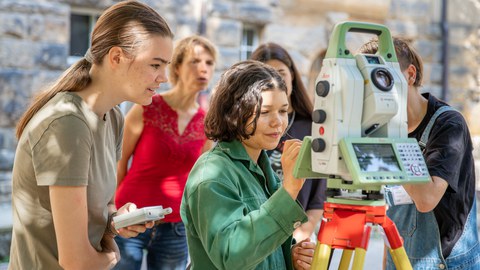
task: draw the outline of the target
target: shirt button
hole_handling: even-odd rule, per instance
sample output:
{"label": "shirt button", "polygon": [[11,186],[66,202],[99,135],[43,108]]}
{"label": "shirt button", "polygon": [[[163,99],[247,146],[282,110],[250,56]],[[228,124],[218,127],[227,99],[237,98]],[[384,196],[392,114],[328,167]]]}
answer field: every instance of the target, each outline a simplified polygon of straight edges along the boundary
{"label": "shirt button", "polygon": [[441,269],[445,269],[445,265],[443,264],[439,264],[439,268]]}
{"label": "shirt button", "polygon": [[299,221],[298,221],[294,223],[293,228],[295,229],[301,226],[301,222]]}

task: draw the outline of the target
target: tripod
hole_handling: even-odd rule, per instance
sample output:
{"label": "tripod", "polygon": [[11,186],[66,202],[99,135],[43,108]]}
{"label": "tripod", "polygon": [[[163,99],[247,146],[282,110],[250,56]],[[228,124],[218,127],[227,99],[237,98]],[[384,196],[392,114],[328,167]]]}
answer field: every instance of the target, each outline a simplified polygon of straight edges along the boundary
{"label": "tripod", "polygon": [[395,225],[386,215],[386,205],[357,205],[338,203],[325,202],[324,209],[324,215],[318,236],[318,243],[315,251],[312,265],[312,269],[327,270],[331,251],[332,248],[344,249],[338,270],[348,270],[352,256],[354,251],[355,253],[352,265],[352,270],[358,270],[363,269],[366,251],[368,247],[369,238],[371,230],[371,225],[380,225],[383,229],[385,233],[388,247],[396,268],[400,270],[411,270],[412,268],[405,251],[402,240]]}

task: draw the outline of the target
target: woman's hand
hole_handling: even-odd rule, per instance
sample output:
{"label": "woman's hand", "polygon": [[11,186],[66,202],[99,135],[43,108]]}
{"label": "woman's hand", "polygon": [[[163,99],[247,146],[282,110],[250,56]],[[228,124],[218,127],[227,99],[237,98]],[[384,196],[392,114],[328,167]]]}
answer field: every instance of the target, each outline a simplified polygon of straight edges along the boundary
{"label": "woman's hand", "polygon": [[[152,228],[154,225],[154,221],[152,221],[147,223],[143,224],[132,225],[127,227],[121,228],[117,230],[118,234],[123,237],[126,238],[136,237],[139,233],[141,233],[145,232],[147,228]],[[117,215],[120,215],[128,213],[133,211],[137,209],[136,205],[133,203],[128,203],[123,206],[117,211]],[[114,225],[113,220],[111,225],[114,230]]]}
{"label": "woman's hand", "polygon": [[110,268],[112,268],[119,262],[120,258],[120,252],[118,247],[116,243],[113,239],[113,238],[106,235],[101,240],[102,253],[106,253],[111,263]]}
{"label": "woman's hand", "polygon": [[310,239],[305,239],[292,247],[292,258],[293,264],[295,269],[299,270],[310,269],[313,261],[313,257],[316,245],[315,243],[311,242],[310,243]]}
{"label": "woman's hand", "polygon": [[304,179],[298,179],[293,177],[293,172],[295,165],[301,146],[302,142],[297,139],[293,139],[285,141],[283,152],[281,159],[282,169],[283,169],[284,177],[283,185],[285,189],[290,195],[295,201],[298,194],[304,183]]}

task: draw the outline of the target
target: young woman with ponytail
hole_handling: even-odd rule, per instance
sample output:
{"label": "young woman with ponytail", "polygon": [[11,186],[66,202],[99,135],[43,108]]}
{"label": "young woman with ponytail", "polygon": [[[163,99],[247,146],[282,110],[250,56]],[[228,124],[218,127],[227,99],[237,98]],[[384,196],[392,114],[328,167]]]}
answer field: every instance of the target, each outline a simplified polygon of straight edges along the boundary
{"label": "young woman with ponytail", "polygon": [[[166,68],[171,59],[173,34],[164,19],[153,9],[137,1],[124,1],[112,6],[100,16],[92,33],[91,47],[83,58],[71,67],[47,90],[39,94],[20,120],[17,127],[18,144],[12,178],[13,229],[9,269],[110,269],[120,260],[118,248],[113,238],[117,234],[126,237],[134,237],[154,224],[132,226],[116,231],[111,218],[118,213],[113,200],[116,187],[116,165],[121,156],[123,125],[123,116],[116,105],[124,101],[129,101],[143,105],[149,105],[157,87],[167,81]],[[135,204],[127,203],[118,210],[119,216],[136,208]]]}

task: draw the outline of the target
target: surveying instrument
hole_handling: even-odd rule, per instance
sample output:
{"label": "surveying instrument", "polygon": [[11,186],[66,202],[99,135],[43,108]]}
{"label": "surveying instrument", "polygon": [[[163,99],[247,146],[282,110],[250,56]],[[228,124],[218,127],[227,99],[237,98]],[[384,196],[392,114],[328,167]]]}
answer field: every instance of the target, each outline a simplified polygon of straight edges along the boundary
{"label": "surveying instrument", "polygon": [[[312,269],[327,270],[332,248],[343,249],[339,269],[348,269],[351,263],[353,269],[362,270],[372,225],[379,225],[383,229],[386,245],[398,270],[412,269],[396,226],[386,215],[386,205],[382,189],[384,185],[398,185],[430,182],[430,178],[421,150],[416,139],[407,137],[407,96],[408,86],[399,66],[390,32],[384,25],[355,22],[344,22],[336,25],[333,31],[322,67],[316,82],[312,129],[312,136],[305,136],[294,171],[295,178],[327,178],[327,199],[324,206],[324,214],[318,236],[318,241],[313,260]],[[378,37],[378,51],[375,55],[369,54],[352,54],[346,46],[346,36],[348,32],[372,34]]]}

